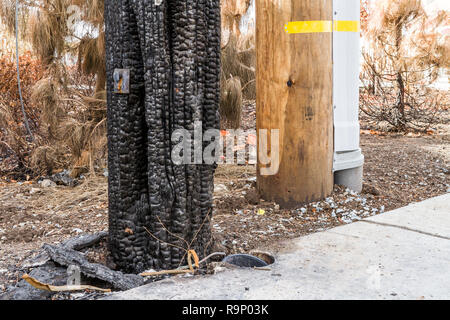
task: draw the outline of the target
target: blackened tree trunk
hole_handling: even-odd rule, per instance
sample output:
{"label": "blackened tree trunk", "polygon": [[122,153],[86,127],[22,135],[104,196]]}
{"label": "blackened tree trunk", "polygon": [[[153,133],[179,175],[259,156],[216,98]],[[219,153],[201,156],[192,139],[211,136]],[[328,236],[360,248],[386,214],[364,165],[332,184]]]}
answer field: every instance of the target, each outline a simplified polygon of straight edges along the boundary
{"label": "blackened tree trunk", "polygon": [[[185,262],[186,249],[194,249],[200,255],[207,254],[211,245],[210,224],[212,204],[213,176],[216,165],[199,164],[175,165],[171,158],[172,147],[171,136],[176,129],[185,129],[193,135],[195,121],[201,121],[203,131],[219,128],[218,110],[220,91],[220,0],[105,0],[105,8],[108,105],[109,225],[109,247],[114,260],[120,269],[129,272],[140,272],[149,268],[168,269],[176,267]],[[130,94],[113,93],[115,69],[130,69]]]}

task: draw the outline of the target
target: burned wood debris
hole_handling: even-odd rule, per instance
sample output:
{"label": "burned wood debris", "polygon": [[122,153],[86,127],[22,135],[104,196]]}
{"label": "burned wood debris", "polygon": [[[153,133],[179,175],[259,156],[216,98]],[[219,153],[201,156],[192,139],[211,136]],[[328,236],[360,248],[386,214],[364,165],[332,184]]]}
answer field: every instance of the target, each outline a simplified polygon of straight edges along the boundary
{"label": "burned wood debris", "polygon": [[[21,267],[22,272],[28,273],[30,277],[37,279],[38,281],[48,283],[55,286],[63,286],[67,284],[70,276],[67,268],[74,267],[80,271],[82,282],[88,284],[93,284],[116,290],[127,290],[144,284],[144,278],[138,275],[132,274],[124,274],[119,271],[115,271],[102,264],[89,262],[85,255],[79,251],[96,245],[101,241],[105,240],[108,234],[107,232],[101,232],[91,235],[82,235],[68,240],[58,245],[54,245],[44,244],[36,256],[25,261]],[[19,299],[23,299],[42,300],[51,298],[55,293],[50,292],[37,289],[28,284],[25,280],[21,280],[14,286],[7,288],[6,292],[0,295],[0,300]]]}

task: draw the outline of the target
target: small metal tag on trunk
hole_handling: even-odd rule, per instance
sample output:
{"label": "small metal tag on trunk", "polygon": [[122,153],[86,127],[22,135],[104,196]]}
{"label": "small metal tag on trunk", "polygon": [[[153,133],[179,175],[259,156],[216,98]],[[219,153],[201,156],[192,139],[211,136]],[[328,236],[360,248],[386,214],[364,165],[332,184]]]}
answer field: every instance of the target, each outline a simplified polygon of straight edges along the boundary
{"label": "small metal tag on trunk", "polygon": [[115,69],[114,72],[113,76],[114,80],[114,93],[119,94],[129,94],[130,90],[130,69]]}

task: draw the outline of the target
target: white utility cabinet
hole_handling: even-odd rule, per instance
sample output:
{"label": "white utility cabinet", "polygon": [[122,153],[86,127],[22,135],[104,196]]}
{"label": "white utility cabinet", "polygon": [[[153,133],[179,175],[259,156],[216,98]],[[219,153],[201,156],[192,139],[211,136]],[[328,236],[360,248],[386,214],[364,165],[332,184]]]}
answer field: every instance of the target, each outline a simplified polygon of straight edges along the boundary
{"label": "white utility cabinet", "polygon": [[[360,32],[350,31],[333,31],[333,83],[334,135],[334,154],[333,169],[335,176],[335,184],[339,184],[344,185],[355,191],[360,192],[362,189],[362,179],[364,159],[360,147],[360,128],[358,119],[359,101],[360,44]],[[360,4],[359,0],[333,0],[333,6],[334,24],[341,22],[354,21],[360,21]]]}

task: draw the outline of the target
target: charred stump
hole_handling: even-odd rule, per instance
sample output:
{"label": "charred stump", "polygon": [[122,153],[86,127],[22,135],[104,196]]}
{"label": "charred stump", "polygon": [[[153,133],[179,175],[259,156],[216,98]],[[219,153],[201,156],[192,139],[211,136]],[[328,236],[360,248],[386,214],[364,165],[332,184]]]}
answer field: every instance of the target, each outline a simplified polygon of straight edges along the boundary
{"label": "charred stump", "polygon": [[[109,213],[109,249],[118,268],[127,272],[139,272],[149,269],[168,269],[177,267],[186,260],[186,249],[194,249],[200,255],[206,255],[209,251],[211,237],[210,233],[214,164],[174,164],[171,158],[173,145],[172,134],[176,129],[185,129],[194,135],[194,123],[201,121],[203,132],[209,129],[219,129],[219,119],[218,110],[220,94],[220,0],[105,0],[105,7],[108,119]],[[123,92],[117,92],[117,72],[123,72],[130,79]]]}

